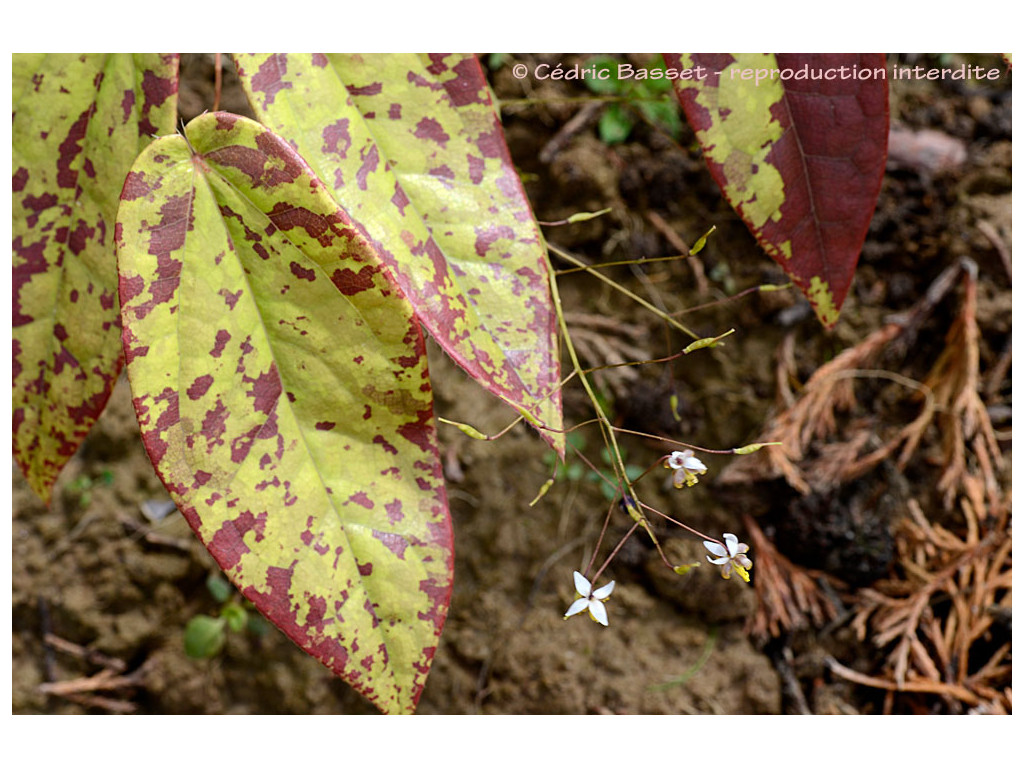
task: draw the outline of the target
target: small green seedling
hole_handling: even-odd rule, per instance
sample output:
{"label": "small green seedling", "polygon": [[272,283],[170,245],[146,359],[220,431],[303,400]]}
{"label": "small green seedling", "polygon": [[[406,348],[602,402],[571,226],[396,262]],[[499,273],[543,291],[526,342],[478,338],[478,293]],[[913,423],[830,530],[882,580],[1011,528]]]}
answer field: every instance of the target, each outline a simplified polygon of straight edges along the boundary
{"label": "small green seedling", "polygon": [[68,484],[66,492],[70,500],[83,509],[88,508],[91,503],[93,490],[102,487],[109,487],[113,484],[114,476],[111,470],[103,470],[95,476],[83,475],[76,478]]}
{"label": "small green seedling", "polygon": [[672,92],[672,82],[664,76],[653,76],[664,72],[665,66],[661,57],[656,57],[642,72],[651,73],[651,77],[640,77],[640,72],[634,72],[629,79],[619,79],[619,60],[602,55],[591,60],[586,65],[607,74],[607,78],[587,78],[585,82],[589,89],[600,96],[619,98],[605,109],[598,124],[599,136],[603,142],[610,145],[624,142],[628,139],[637,122],[637,111],[646,120],[676,140],[681,136],[681,122],[678,103]]}
{"label": "small green seedling", "polygon": [[242,604],[236,591],[221,575],[212,573],[207,578],[206,585],[211,595],[222,605],[217,616],[203,615],[195,616],[187,623],[184,636],[185,652],[191,658],[213,658],[221,652],[226,640],[227,629],[239,633],[248,631],[259,637],[266,633],[269,627],[259,615]]}

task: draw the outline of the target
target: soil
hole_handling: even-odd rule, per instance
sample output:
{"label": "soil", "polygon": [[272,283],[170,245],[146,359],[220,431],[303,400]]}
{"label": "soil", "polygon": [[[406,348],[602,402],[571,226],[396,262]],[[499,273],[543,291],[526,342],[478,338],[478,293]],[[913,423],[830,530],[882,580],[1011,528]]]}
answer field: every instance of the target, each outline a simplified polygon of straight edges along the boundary
{"label": "soil", "polygon": [[[581,471],[555,484],[537,505],[529,505],[551,473],[549,453],[534,432],[520,426],[495,442],[482,443],[444,426],[440,431],[455,535],[456,571],[450,614],[419,709],[420,714],[869,713],[887,711],[883,693],[828,674],[826,656],[865,674],[879,674],[885,656],[850,625],[858,590],[894,577],[908,499],[933,510],[938,469],[923,458],[899,472],[890,464],[828,494],[799,494],[781,481],[724,485],[717,480],[733,458],[707,455],[709,471],[693,489],[665,488],[662,472],[644,481],[644,501],[715,537],[732,530],[747,542],[746,514],[796,567],[828,572],[837,618],[770,635],[753,631],[760,593],[706,565],[680,577],[667,570],[647,537],[631,537],[600,580],[616,579],[608,629],[580,617],[563,622],[562,614],[573,599],[572,570],[586,567],[609,506],[598,482]],[[376,710],[275,630],[230,632],[221,654],[204,661],[185,656],[183,634],[188,620],[219,609],[205,581],[218,569],[177,512],[152,520],[152,505],[168,498],[143,451],[126,381],[121,380],[96,427],[62,474],[50,509],[33,495],[15,467],[13,487],[13,712],[18,713],[372,713]],[[998,370],[1010,347],[1010,274],[997,244],[1011,242],[1011,78],[990,82],[893,82],[892,122],[911,130],[931,129],[960,144],[937,165],[912,154],[891,160],[851,293],[835,330],[825,332],[795,290],[755,294],[682,316],[701,337],[736,329],[728,344],[666,364],[623,369],[596,378],[618,426],[713,448],[741,446],[758,438],[779,408],[776,360],[788,342],[798,382],[920,299],[943,269],[967,256],[977,264],[982,396],[1009,467],[1011,416],[1011,369]],[[578,212],[612,208],[607,216],[544,231],[551,242],[595,263],[677,254],[666,228],[691,244],[713,224],[717,230],[697,258],[609,268],[604,273],[671,313],[715,301],[757,285],[787,282],[781,270],[763,254],[711,179],[688,128],[675,140],[640,119],[625,144],[604,145],[592,121],[553,148],[547,145],[585,104],[586,91],[571,82],[515,80],[506,60],[490,73],[512,153],[540,221],[558,221]],[[617,350],[627,358],[656,358],[678,350],[681,339],[650,313],[584,273],[559,278],[564,306],[593,359]],[[511,421],[511,413],[430,346],[437,414],[494,433]],[[943,348],[961,298],[954,290],[940,302],[893,368],[920,380]],[[212,106],[212,55],[184,57],[181,111],[185,119]],[[91,676],[104,667],[129,676],[133,687],[78,697],[47,695],[39,685]],[[654,530],[675,562],[704,561],[699,538],[659,523]],[[654,440],[626,437],[627,462],[647,467],[666,451]],[[563,397],[570,425],[591,417],[581,389],[570,386]],[[938,697],[897,700],[895,711],[948,711]],[[247,113],[228,66],[223,108]],[[614,514],[600,560],[627,530],[629,518]],[[91,651],[83,658],[43,642],[49,633]],[[599,434],[583,429],[586,456],[601,467]],[[867,384],[856,389],[863,409],[888,390]],[[582,57],[518,56],[520,61],[572,64]],[[930,456],[942,437],[933,429],[924,438],[921,453]],[[953,510],[942,523],[954,531],[964,523]],[[999,478],[1009,495],[1009,470]]]}

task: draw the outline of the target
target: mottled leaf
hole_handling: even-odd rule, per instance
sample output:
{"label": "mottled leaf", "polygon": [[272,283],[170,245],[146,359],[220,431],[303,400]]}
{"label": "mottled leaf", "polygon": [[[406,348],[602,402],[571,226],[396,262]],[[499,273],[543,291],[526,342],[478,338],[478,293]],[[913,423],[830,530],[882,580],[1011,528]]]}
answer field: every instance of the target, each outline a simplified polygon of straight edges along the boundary
{"label": "mottled leaf", "polygon": [[[458,364],[488,389],[536,422],[558,430],[562,425],[555,315],[548,283],[548,264],[540,235],[508,152],[480,65],[473,56],[451,55],[274,54],[236,56],[240,78],[260,119],[290,141],[332,189],[339,202],[379,248],[381,256],[412,303],[421,322]],[[561,454],[565,448],[562,434],[540,431]]]}
{"label": "mottled leaf", "polygon": [[452,551],[451,529],[437,447],[423,337],[409,304],[382,270],[379,256],[289,144],[253,121],[216,112],[194,119],[184,135],[160,139],[139,158],[124,187],[118,219],[118,260],[127,369],[145,447],[163,481],[194,530],[245,597],[298,644],[387,712],[412,712],[424,685],[447,611],[451,585]]}
{"label": "mottled leaf", "polygon": [[107,402],[121,365],[113,228],[121,187],[135,157],[155,133],[172,132],[177,108],[177,57],[149,54],[13,54],[12,88],[13,416],[13,453],[32,488],[48,503],[58,474],[80,445]]}
{"label": "mottled leaf", "polygon": [[882,54],[669,54],[666,59],[668,66],[688,69],[703,68],[704,78],[675,81],[677,94],[701,144],[712,175],[766,252],[780,264],[806,295],[826,328],[834,325],[853,278],[854,271],[877,200],[885,165],[888,130],[888,89]]}

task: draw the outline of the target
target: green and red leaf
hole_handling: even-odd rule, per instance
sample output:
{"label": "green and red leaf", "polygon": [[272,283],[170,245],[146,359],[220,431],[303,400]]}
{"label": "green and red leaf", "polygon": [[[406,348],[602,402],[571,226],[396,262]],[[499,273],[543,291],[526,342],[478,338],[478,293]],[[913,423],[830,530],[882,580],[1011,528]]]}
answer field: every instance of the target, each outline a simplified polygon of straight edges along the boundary
{"label": "green and red leaf", "polygon": [[[685,69],[703,68],[704,78],[675,81],[676,93],[704,151],[712,175],[766,252],[780,264],[806,295],[824,326],[833,327],[847,294],[878,196],[885,167],[889,124],[888,91],[883,54],[667,54],[667,66]],[[787,70],[808,75],[783,79],[768,73]],[[847,76],[815,76],[816,71],[839,73],[844,66]]]}
{"label": "green and red leaf", "polygon": [[119,372],[121,349],[113,234],[119,192],[132,162],[154,134],[172,132],[177,108],[177,57],[149,54],[14,54],[12,99],[13,405],[13,453],[32,488],[48,503],[58,474],[80,445],[105,406]]}
{"label": "green and red leaf", "polygon": [[157,471],[193,529],[244,595],[288,636],[387,712],[413,712],[427,676],[448,608],[452,575],[452,534],[432,415],[432,400],[423,339],[410,304],[386,274],[378,253],[292,147],[261,124],[218,112],[194,119],[181,136],[161,138],[142,154],[125,183],[116,227],[125,356],[143,440]]}
{"label": "green and red leaf", "polygon": [[[338,201],[366,233],[415,308],[418,318],[446,352],[475,379],[537,424],[557,430],[562,428],[556,319],[549,287],[549,269],[542,239],[509,154],[484,76],[475,57],[462,55],[273,54],[236,56],[239,74],[260,119],[290,141],[331,188]],[[561,452],[565,449],[561,432],[540,430],[543,437]]]}

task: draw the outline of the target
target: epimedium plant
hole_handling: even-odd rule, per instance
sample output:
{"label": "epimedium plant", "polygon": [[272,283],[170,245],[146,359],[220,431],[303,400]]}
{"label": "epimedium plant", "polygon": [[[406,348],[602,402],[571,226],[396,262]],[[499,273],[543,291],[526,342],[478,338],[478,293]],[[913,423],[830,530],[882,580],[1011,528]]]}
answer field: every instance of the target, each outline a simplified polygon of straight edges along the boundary
{"label": "epimedium plant", "polygon": [[[608,514],[621,509],[656,542],[647,515],[663,513],[641,502],[633,485],[662,463],[679,487],[689,487],[708,468],[682,443],[645,471],[626,465],[616,435],[571,343],[545,244],[510,159],[486,80],[474,56],[309,54],[235,55],[236,68],[259,122],[223,112],[203,114],[175,133],[177,58],[172,55],[14,55],[14,404],[14,454],[31,486],[48,502],[57,476],[98,417],[124,364],[147,453],[180,511],[242,595],[282,631],[386,712],[412,712],[420,697],[445,620],[452,584],[452,532],[439,454],[422,328],[471,376],[530,422],[561,459],[567,447],[560,400],[559,334],[566,343],[573,370],[592,400],[605,447],[603,472],[571,445],[612,498]],[[800,147],[821,128],[815,108],[791,109],[788,91],[756,94],[747,81],[707,78],[696,85],[672,80],[718,182],[753,232],[810,298],[824,324],[834,324],[858,253],[831,248],[828,187]],[[869,125],[870,153],[860,148],[857,162],[875,188],[841,210],[856,229],[870,217],[884,165],[884,110],[843,126],[847,137]],[[617,546],[598,569],[573,576],[578,596],[566,616],[586,611],[602,624],[614,583],[595,587]],[[672,520],[706,541],[709,562],[749,580],[747,548],[729,533],[721,543]],[[666,323],[696,340],[675,357],[717,344],[729,333],[703,340],[663,313]],[[729,63],[669,54],[664,61],[681,69]],[[849,94],[828,92],[815,101],[823,115]],[[834,139],[818,151],[843,157],[851,147]],[[664,561],[680,575],[694,566]]]}
{"label": "epimedium plant", "polygon": [[271,622],[387,712],[412,711],[422,689],[448,608],[452,569],[451,528],[438,454],[421,324],[462,367],[535,423],[554,428],[544,436],[556,450],[563,450],[554,321],[540,237],[509,157],[483,75],[474,57],[238,56],[238,72],[265,122],[287,121],[289,141],[260,123],[226,113],[204,114],[174,134],[177,59],[173,56],[38,56],[15,57],[14,388],[15,453],[30,483],[47,502],[55,478],[105,404],[124,358],[147,453],[177,505],[224,571]]}

